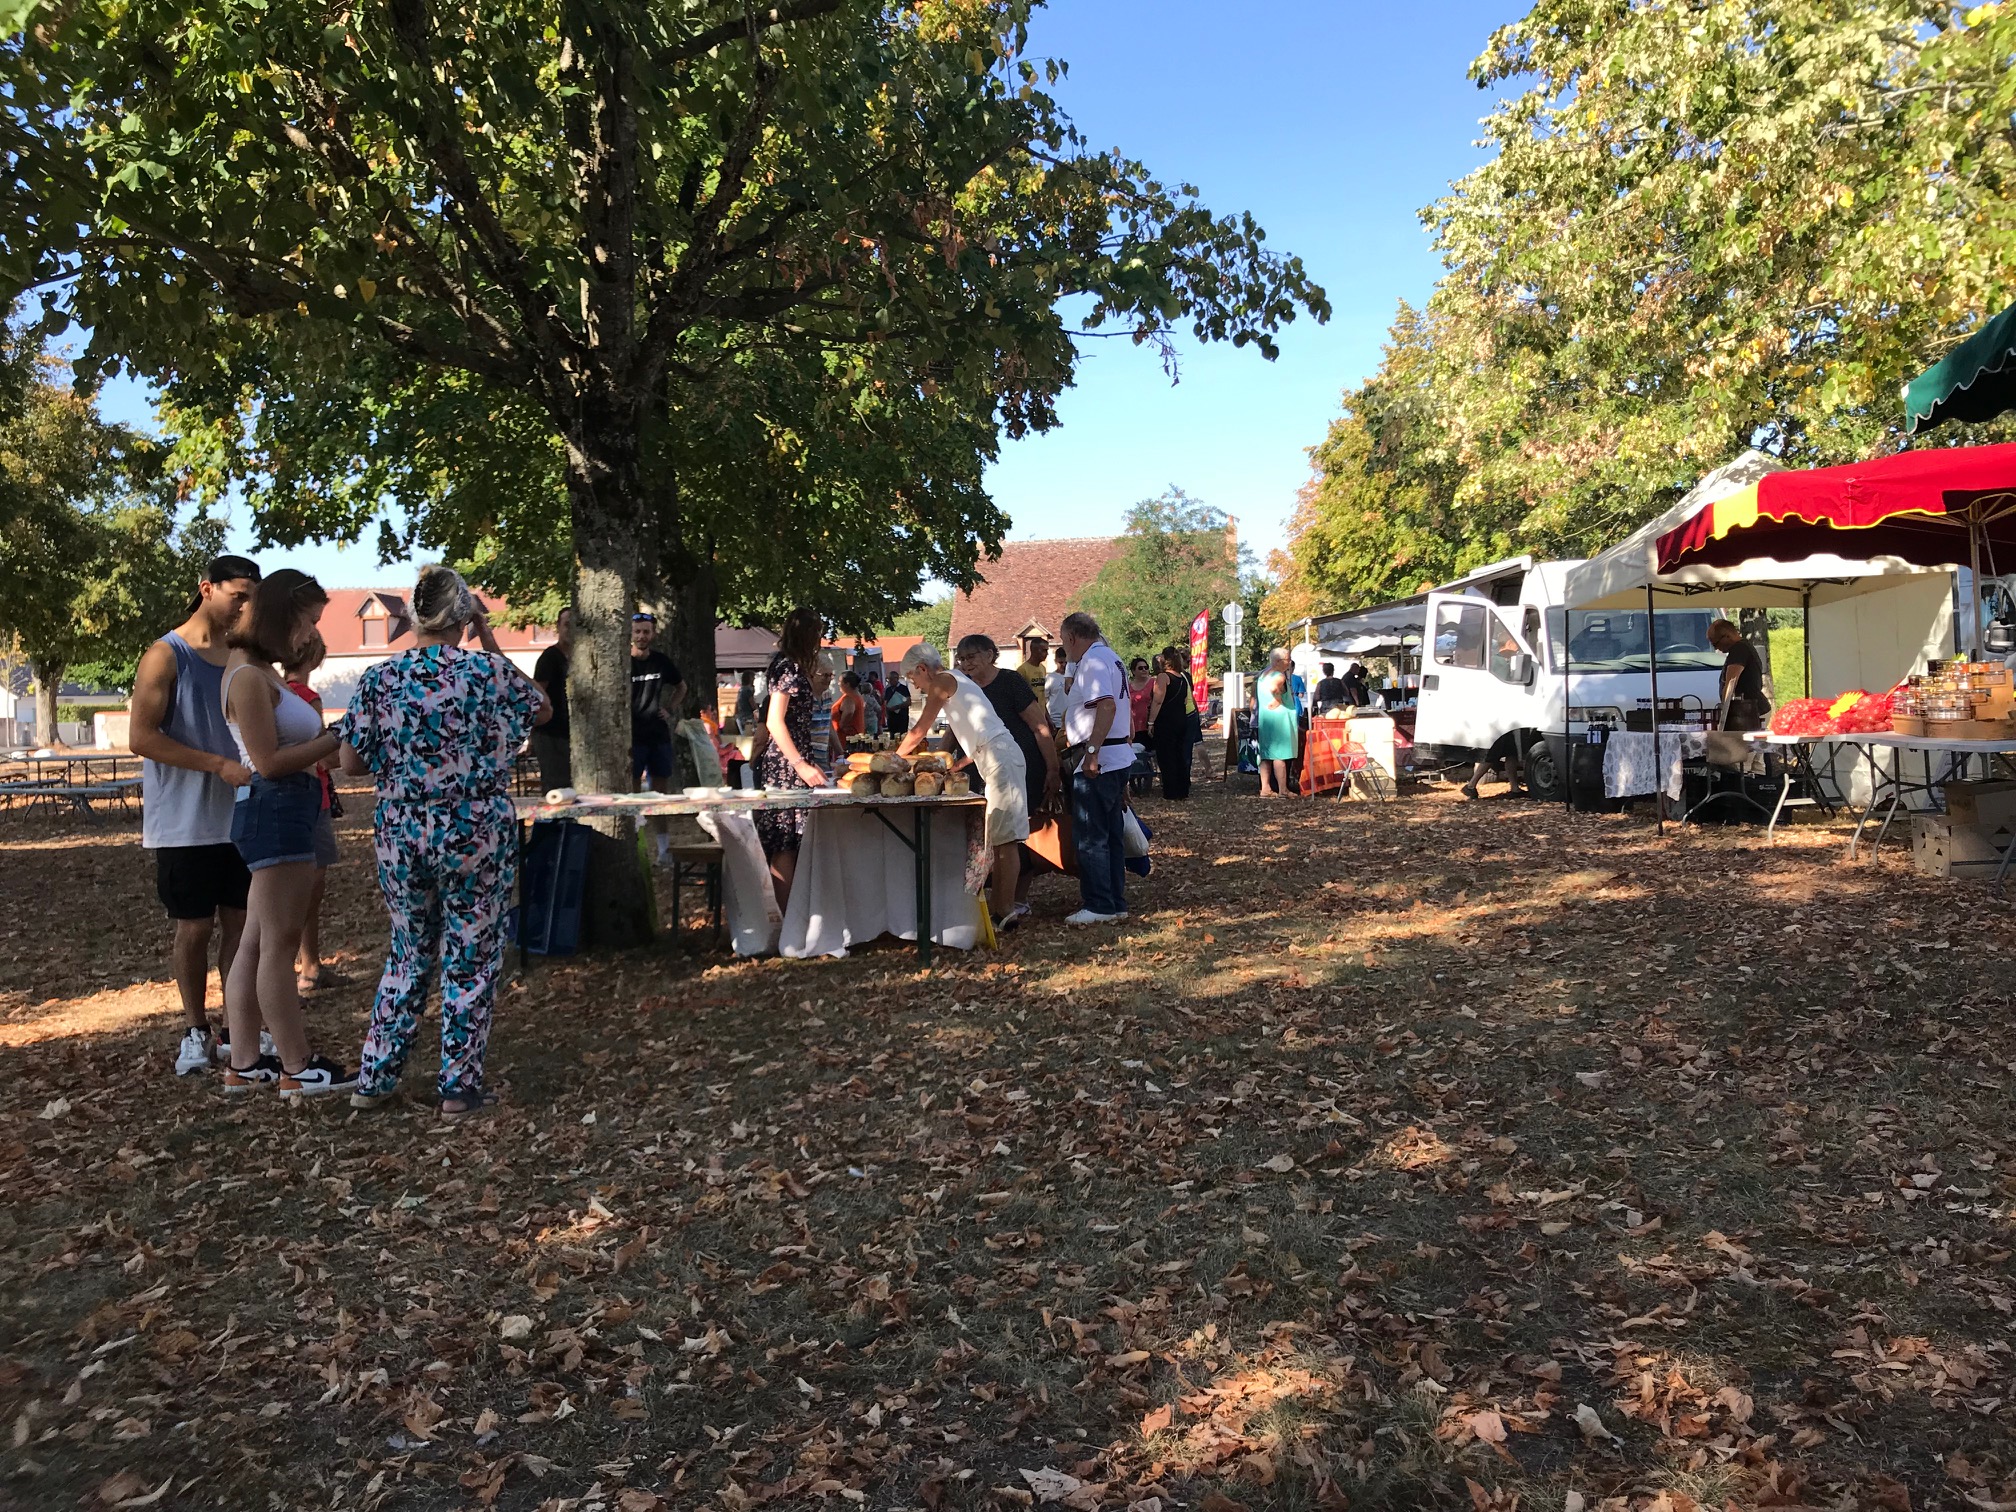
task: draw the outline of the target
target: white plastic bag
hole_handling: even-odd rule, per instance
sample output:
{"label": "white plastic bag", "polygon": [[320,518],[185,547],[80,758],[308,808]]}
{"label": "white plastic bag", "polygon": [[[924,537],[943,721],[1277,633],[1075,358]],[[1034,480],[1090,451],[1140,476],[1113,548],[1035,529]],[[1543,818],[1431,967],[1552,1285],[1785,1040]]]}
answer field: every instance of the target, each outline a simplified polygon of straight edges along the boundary
{"label": "white plastic bag", "polygon": [[1135,812],[1130,807],[1123,810],[1124,855],[1130,859],[1142,859],[1150,854],[1148,839]]}

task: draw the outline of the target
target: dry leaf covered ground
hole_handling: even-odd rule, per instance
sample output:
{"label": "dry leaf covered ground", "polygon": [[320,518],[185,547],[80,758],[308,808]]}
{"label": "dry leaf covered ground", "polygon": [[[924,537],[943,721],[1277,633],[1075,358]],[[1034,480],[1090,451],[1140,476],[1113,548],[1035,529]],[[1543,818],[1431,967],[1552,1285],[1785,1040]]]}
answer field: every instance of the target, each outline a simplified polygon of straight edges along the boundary
{"label": "dry leaf covered ground", "polygon": [[[0,1506],[304,1507],[1207,1507],[1982,1507],[2016,1505],[2010,1255],[2011,910],[1977,889],[1917,878],[1903,860],[1837,865],[1840,832],[1806,828],[1765,849],[1751,830],[1656,841],[1645,822],[1431,792],[1385,810],[1230,799],[1215,784],[1181,812],[1148,802],[1160,858],[1124,930],[1067,935],[1061,886],[1039,892],[1041,928],[924,977],[894,948],[827,963],[733,963],[673,951],[538,967],[504,994],[491,1068],[508,1101],[485,1121],[444,1128],[422,1102],[380,1117],[223,1099],[213,1080],[168,1074],[176,1034],[151,883],[132,825],[0,815],[0,1465]],[[355,817],[331,895],[329,935],[357,983],[316,1000],[318,1033],[353,1057],[382,931]]]}

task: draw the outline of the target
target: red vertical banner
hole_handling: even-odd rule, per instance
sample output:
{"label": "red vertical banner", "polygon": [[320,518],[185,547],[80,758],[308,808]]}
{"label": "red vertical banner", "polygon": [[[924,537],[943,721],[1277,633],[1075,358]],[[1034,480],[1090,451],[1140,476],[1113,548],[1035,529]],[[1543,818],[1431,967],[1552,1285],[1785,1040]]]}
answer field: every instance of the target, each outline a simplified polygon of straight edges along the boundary
{"label": "red vertical banner", "polygon": [[1205,706],[1208,686],[1208,650],[1210,615],[1208,610],[1197,614],[1190,626],[1190,654],[1191,676],[1195,696],[1199,710]]}

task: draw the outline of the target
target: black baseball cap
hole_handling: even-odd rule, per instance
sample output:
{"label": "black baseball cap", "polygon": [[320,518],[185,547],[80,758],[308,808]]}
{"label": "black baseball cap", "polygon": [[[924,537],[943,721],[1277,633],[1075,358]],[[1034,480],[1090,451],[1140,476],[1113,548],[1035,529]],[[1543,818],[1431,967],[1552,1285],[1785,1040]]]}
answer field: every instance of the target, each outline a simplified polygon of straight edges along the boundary
{"label": "black baseball cap", "polygon": [[250,579],[256,583],[262,579],[262,573],[257,564],[245,556],[219,555],[211,560],[204,571],[203,580],[213,584],[218,584],[241,579]]}

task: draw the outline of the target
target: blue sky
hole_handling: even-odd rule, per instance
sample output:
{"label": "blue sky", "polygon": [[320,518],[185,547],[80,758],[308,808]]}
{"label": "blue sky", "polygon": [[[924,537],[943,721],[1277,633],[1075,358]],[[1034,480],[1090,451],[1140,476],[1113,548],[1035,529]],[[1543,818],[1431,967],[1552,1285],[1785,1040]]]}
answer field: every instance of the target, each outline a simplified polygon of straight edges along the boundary
{"label": "blue sky", "polygon": [[[1343,392],[1372,373],[1398,300],[1424,300],[1439,269],[1416,213],[1480,160],[1477,122],[1492,101],[1466,78],[1492,29],[1524,12],[1516,0],[1456,0],[1436,8],[1430,25],[1416,8],[1352,0],[1278,0],[1264,8],[1226,6],[1218,0],[1055,0],[1032,29],[1031,50],[1071,64],[1056,93],[1095,147],[1118,146],[1170,183],[1191,182],[1217,214],[1252,211],[1276,248],[1299,254],[1334,306],[1327,327],[1303,319],[1289,329],[1273,364],[1252,351],[1181,344],[1180,382],[1172,387],[1156,352],[1119,341],[1094,341],[1052,433],[1007,444],[988,480],[1019,538],[1116,534],[1131,503],[1174,485],[1238,518],[1242,537],[1262,556],[1279,545],[1308,465],[1305,450],[1320,440]],[[308,547],[287,558],[335,585],[400,581],[407,565],[379,566],[370,548]],[[119,419],[148,419],[143,392],[120,384],[106,402]]]}
{"label": "blue sky", "polygon": [[1440,268],[1416,213],[1481,161],[1478,121],[1493,102],[1466,75],[1493,30],[1525,12],[1514,0],[1459,0],[1436,7],[1429,25],[1418,8],[1346,0],[1284,0],[1256,9],[1195,0],[1054,0],[1032,31],[1032,48],[1070,61],[1070,77],[1055,91],[1094,146],[1117,145],[1169,181],[1193,183],[1214,212],[1252,211],[1274,247],[1300,255],[1334,306],[1328,326],[1298,320],[1271,364],[1249,349],[1183,347],[1179,384],[1172,388],[1154,351],[1102,341],[1061,403],[1059,430],[1009,445],[988,479],[1018,538],[1117,533],[1128,506],[1173,484],[1238,518],[1242,537],[1262,556],[1285,541],[1285,526],[1308,470],[1306,449],[1320,441],[1344,391],[1372,374],[1398,301],[1426,299]]}

